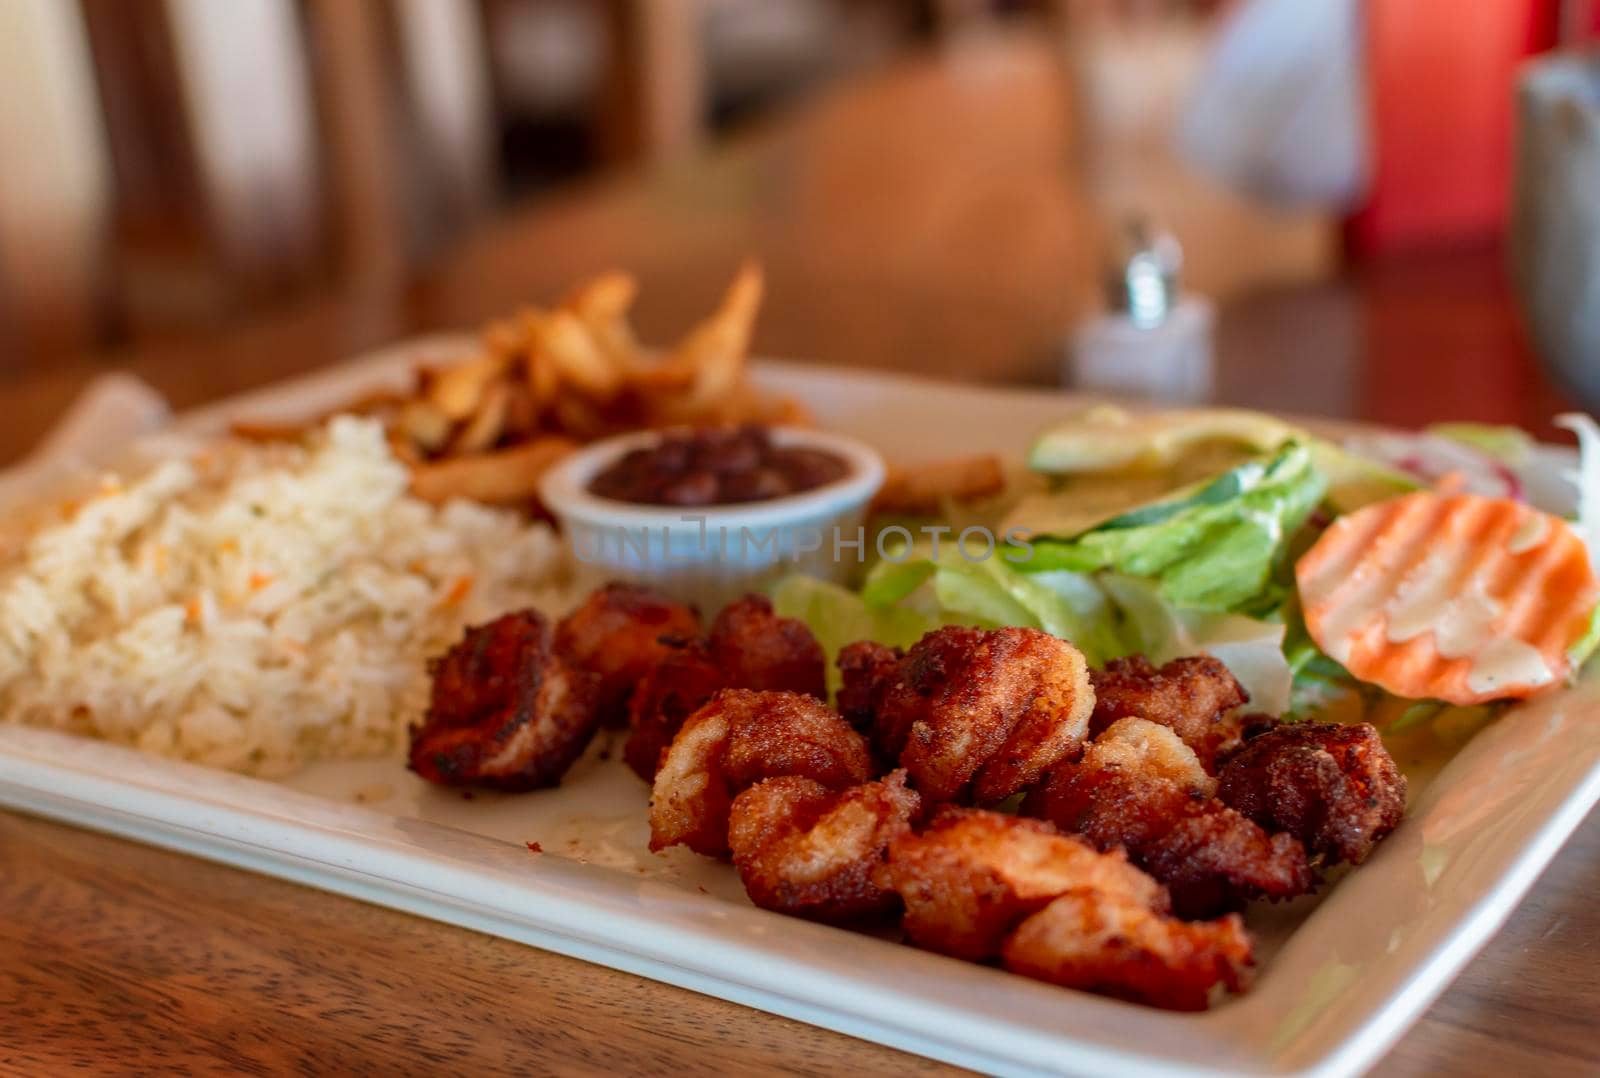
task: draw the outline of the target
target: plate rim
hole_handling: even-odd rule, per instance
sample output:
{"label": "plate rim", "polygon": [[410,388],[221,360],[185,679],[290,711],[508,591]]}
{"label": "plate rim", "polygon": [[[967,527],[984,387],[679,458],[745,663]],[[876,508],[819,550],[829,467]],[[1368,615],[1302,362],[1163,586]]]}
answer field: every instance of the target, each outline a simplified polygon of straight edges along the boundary
{"label": "plate rim", "polygon": [[[605,947],[574,934],[539,928],[525,915],[480,924],[458,896],[446,904],[409,894],[402,881],[305,856],[279,843],[230,843],[226,836],[185,826],[167,799],[193,803],[193,797],[132,780],[131,773],[190,779],[189,769],[225,786],[244,784],[244,803],[213,801],[213,810],[241,814],[257,827],[287,823],[291,835],[307,828],[305,821],[251,808],[249,795],[268,789],[316,801],[323,799],[260,780],[140,754],[134,750],[51,731],[0,725],[0,804],[272,875],[552,950],[945,1061],[1007,1073],[1054,1073],[1061,1067],[1038,1067],[1039,1053],[1002,1052],[843,1012],[823,1004],[624,948]],[[1145,1044],[1125,1052],[1065,1034],[1033,1048],[1077,1052],[1056,1062],[1075,1071],[1113,1066],[1122,1074],[1348,1075],[1373,1062],[1407,1030],[1507,918],[1540,873],[1600,798],[1600,754],[1590,751],[1557,797],[1545,786],[1546,810],[1481,896],[1436,931],[1422,961],[1402,968],[1383,998],[1309,1054],[1292,1052],[1293,1043],[1242,1057],[1234,1052],[1264,1047],[1238,1035],[1256,997],[1249,995],[1203,1015],[1175,1015],[1072,993],[1072,1006],[1109,1021],[1132,1010],[1139,1024],[1155,1023],[1205,1042],[1221,1066],[1209,1068],[1191,1053],[1151,1053]],[[220,400],[175,417],[171,429],[189,433],[214,433],[232,416],[270,414],[275,403],[293,397],[299,410],[329,406],[412,366],[419,356],[445,354],[471,346],[467,335],[441,334],[404,341],[329,368]],[[757,363],[757,377],[785,388],[820,380],[865,383],[908,392],[956,394],[970,406],[975,393],[994,402],[1069,398],[1035,389],[973,385],[898,373],[768,360]],[[373,854],[373,837],[396,824],[460,837],[489,864],[526,865],[527,852],[482,835],[364,807],[325,802],[341,814],[358,813],[359,826],[335,842],[339,829],[311,823],[323,842]],[[1455,757],[1429,788],[1433,792],[1453,769],[1492,774],[1482,733]],[[141,766],[97,774],[66,762],[84,756],[86,744],[95,752],[128,753]],[[74,780],[87,781],[100,798],[69,795]],[[748,913],[793,927],[792,920],[752,908]],[[803,923],[791,933],[839,931]],[[43,786],[28,777],[30,767],[53,780]],[[586,879],[612,870],[584,867]],[[517,894],[540,893],[524,881]],[[6,476],[39,467],[26,463]],[[1052,994],[1063,990],[1024,983]]]}

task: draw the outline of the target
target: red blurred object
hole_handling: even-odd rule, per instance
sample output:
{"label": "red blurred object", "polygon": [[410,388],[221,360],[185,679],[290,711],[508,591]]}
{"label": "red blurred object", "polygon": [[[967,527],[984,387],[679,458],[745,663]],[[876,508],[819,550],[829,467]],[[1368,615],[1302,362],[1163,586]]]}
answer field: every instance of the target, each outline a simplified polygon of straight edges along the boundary
{"label": "red blurred object", "polygon": [[1351,254],[1361,257],[1497,235],[1504,226],[1511,169],[1513,98],[1517,67],[1529,56],[1556,45],[1559,36],[1560,0],[1367,0],[1364,6],[1372,130],[1373,176],[1369,201],[1350,219],[1347,237]]}
{"label": "red blurred object", "polygon": [[1360,302],[1360,341],[1354,413],[1370,421],[1410,428],[1447,419],[1518,425],[1545,440],[1570,441],[1570,436],[1553,428],[1550,417],[1574,407],[1537,361],[1520,324],[1506,276],[1506,255],[1497,240],[1487,240],[1370,260],[1355,267],[1353,279]]}

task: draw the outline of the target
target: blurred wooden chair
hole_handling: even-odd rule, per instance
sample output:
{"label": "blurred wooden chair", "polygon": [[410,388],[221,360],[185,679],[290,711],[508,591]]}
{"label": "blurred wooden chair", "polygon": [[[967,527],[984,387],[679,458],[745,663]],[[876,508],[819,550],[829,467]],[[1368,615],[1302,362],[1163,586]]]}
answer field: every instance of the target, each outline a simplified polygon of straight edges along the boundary
{"label": "blurred wooden chair", "polygon": [[707,114],[706,75],[700,40],[703,0],[604,0],[608,45],[606,70],[598,119],[601,151],[609,160],[666,159],[694,148],[703,134]]}
{"label": "blurred wooden chair", "polygon": [[23,352],[78,347],[98,336],[111,200],[108,155],[98,117],[92,69],[81,46],[83,26],[78,9],[46,0],[15,0],[0,5],[0,368],[12,366]]}
{"label": "blurred wooden chair", "polygon": [[[336,288],[374,297],[363,309],[393,317],[412,266],[483,213],[500,189],[497,103],[489,35],[494,12],[536,0],[0,0],[0,349],[8,356],[82,349],[119,337],[141,337],[214,325],[246,309],[314,288]],[[603,57],[590,103],[599,161],[616,164],[668,160],[695,147],[707,131],[711,114],[707,19],[718,17],[749,27],[754,9],[737,0],[581,0],[586,14],[601,20]],[[914,10],[912,0],[793,0],[837,21],[833,42],[862,40],[860,11]],[[401,328],[375,322],[362,333],[370,339]]]}
{"label": "blurred wooden chair", "polygon": [[[499,180],[484,0],[6,0],[0,7],[0,348],[9,354],[80,349],[101,342],[113,331],[140,335],[202,325],[313,284],[384,296],[402,288],[409,266],[491,206]],[[604,0],[608,41],[598,138],[610,161],[666,158],[697,143],[705,116],[699,33],[701,0]]]}
{"label": "blurred wooden chair", "polygon": [[480,6],[463,0],[8,0],[0,6],[0,347],[9,355],[57,352],[101,343],[112,329],[149,332],[206,322],[314,282],[381,292],[398,287],[408,261],[481,212],[490,202],[494,185],[492,118]]}

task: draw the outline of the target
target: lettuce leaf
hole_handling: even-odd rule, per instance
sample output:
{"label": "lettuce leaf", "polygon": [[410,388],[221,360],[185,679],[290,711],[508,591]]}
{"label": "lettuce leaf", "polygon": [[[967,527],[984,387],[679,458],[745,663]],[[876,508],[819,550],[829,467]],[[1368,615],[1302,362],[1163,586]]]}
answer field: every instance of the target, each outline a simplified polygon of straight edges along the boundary
{"label": "lettuce leaf", "polygon": [[935,559],[930,545],[921,541],[892,560],[881,560],[868,574],[861,593],[862,602],[876,611],[893,607],[925,611],[935,624],[963,624],[983,627],[1018,626],[1037,628],[1074,642],[1093,664],[1122,652],[1115,611],[1103,591],[1086,576],[1063,571],[1030,575],[1023,574],[998,551],[986,559],[968,560],[953,543],[942,544]]}
{"label": "lettuce leaf", "polygon": [[1600,646],[1600,607],[1597,607],[1591,617],[1589,626],[1584,635],[1568,650],[1567,655],[1573,671],[1577,672],[1594,654]]}
{"label": "lettuce leaf", "polygon": [[1229,611],[1254,600],[1266,590],[1289,539],[1322,499],[1327,484],[1305,442],[1287,444],[1263,467],[1238,474],[1230,497],[1198,497],[1185,504],[1167,508],[1148,524],[1139,513],[1129,514],[1074,537],[1034,538],[1032,558],[1016,567],[1026,573],[1066,570],[1080,573],[1108,570],[1120,575],[1156,580],[1164,599],[1178,608]]}
{"label": "lettuce leaf", "polygon": [[781,616],[800,620],[812,630],[827,657],[830,688],[837,689],[838,674],[834,661],[841,647],[868,638],[890,646],[908,647],[942,623],[937,617],[916,609],[896,604],[874,605],[865,602],[862,596],[839,585],[801,574],[793,574],[778,581],[768,590],[775,612]]}
{"label": "lettuce leaf", "polygon": [[1288,711],[1293,674],[1284,653],[1285,624],[1223,612],[1179,609],[1168,601],[1154,582],[1110,574],[1090,575],[1059,571],[1024,575],[999,558],[974,563],[943,549],[939,558],[879,564],[860,593],[804,576],[788,576],[770,591],[778,614],[803,620],[815,632],[831,663],[841,647],[860,638],[905,648],[939,625],[1020,626],[1040,629],[1073,642],[1092,665],[1101,666],[1109,659],[1139,651],[1158,663],[1205,652],[1225,662],[1251,695],[1253,707],[1276,715]]}

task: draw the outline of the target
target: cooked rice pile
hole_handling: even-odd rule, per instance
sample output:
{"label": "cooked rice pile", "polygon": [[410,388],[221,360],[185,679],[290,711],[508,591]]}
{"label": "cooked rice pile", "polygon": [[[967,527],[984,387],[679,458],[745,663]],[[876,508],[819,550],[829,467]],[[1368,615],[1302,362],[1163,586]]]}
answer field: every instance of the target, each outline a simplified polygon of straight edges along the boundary
{"label": "cooked rice pile", "polygon": [[314,758],[381,755],[396,749],[427,701],[426,659],[457,640],[462,627],[518,607],[560,607],[568,566],[561,543],[547,526],[464,501],[436,508],[407,496],[407,469],[392,456],[377,422],[341,416],[306,446],[225,446],[193,458],[166,460],[127,484],[107,479],[89,498],[52,509],[0,554],[0,719],[49,726],[132,744],[148,751],[256,774],[283,774]]}

